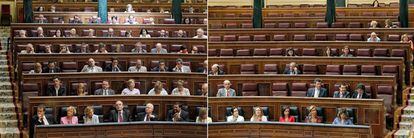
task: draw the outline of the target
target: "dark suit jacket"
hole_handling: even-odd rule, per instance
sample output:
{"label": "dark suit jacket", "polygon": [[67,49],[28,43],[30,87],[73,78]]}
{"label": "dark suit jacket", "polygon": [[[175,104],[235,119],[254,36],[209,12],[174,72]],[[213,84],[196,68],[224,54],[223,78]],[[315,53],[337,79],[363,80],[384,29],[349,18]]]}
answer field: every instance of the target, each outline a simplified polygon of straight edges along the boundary
{"label": "dark suit jacket", "polygon": [[[370,97],[365,91],[362,95],[362,98],[365,99],[369,99]],[[358,94],[359,93],[355,91],[352,95],[351,98],[357,98]]]}
{"label": "dark suit jacket", "polygon": [[[43,121],[39,121],[39,119],[37,115],[37,114],[33,116],[32,119],[30,129],[30,138],[31,138],[35,137],[33,136],[34,134],[34,130],[35,126],[40,125],[44,125],[44,122]],[[56,124],[56,122],[54,118],[52,117],[47,117],[45,116],[48,121],[49,125],[52,124]]]}
{"label": "dark suit jacket", "polygon": [[[153,71],[160,72],[160,68],[158,67],[153,68],[151,71]],[[167,67],[165,67],[165,72],[169,72],[171,70]]]}
{"label": "dark suit jacket", "polygon": [[[142,113],[138,113],[137,116],[136,121],[144,121],[144,119],[146,115],[146,113],[144,112],[140,112]],[[153,114],[155,117],[154,118],[150,118],[150,121],[158,121],[158,116],[153,113]]]}
{"label": "dark suit jacket", "polygon": [[[116,110],[111,110],[109,117],[109,121],[112,122],[118,122],[118,111]],[[123,109],[123,118],[122,122],[129,122],[131,121],[130,114],[129,110],[125,109]]]}
{"label": "dark suit jacket", "polygon": [[[292,72],[289,68],[285,70],[283,74],[290,74]],[[300,70],[299,71],[298,69],[296,74],[302,74]]]}
{"label": "dark suit jacket", "polygon": [[[180,113],[181,120],[176,120],[179,121],[183,121],[188,122],[189,120],[189,116],[188,112],[187,112],[183,110],[181,110],[181,115]],[[173,121],[174,114],[173,109],[172,109],[168,111],[167,117],[167,121]]]}
{"label": "dark suit jacket", "polygon": [[56,68],[51,69],[47,67],[46,67],[44,68],[43,69],[43,73],[51,73],[51,71],[52,69],[54,73],[58,73],[61,72],[60,68],[58,67],[54,67]]}
{"label": "dark suit jacket", "polygon": [[[343,98],[350,98],[351,97],[350,92],[346,91],[343,96]],[[339,91],[335,91],[333,97],[334,98],[340,98],[340,92]]]}
{"label": "dark suit jacket", "polygon": [[[204,67],[200,67],[196,69],[196,72],[201,73],[203,73],[205,69]],[[206,68],[208,74],[208,72],[209,72]]]}
{"label": "dark suit jacket", "polygon": [[[220,70],[218,70],[218,75],[224,75],[226,73],[224,71]],[[208,71],[210,72],[207,74],[211,75],[212,73],[212,71]]]}
{"label": "dark suit jacket", "polygon": [[[319,93],[319,97],[327,97],[328,95],[328,93],[326,89],[325,88],[321,88],[320,92]],[[314,97],[315,88],[309,88],[306,94],[307,97]]]}
{"label": "dark suit jacket", "polygon": [[[105,66],[104,71],[112,72],[112,64],[107,64],[109,65]],[[122,67],[118,65],[118,68],[121,70],[119,71],[123,71]]]}
{"label": "dark suit jacket", "polygon": [[[50,96],[57,96],[56,93],[54,86],[52,86],[48,88],[47,91],[47,95]],[[66,89],[64,87],[60,87],[58,91],[58,96],[66,96]]]}
{"label": "dark suit jacket", "polygon": [[[96,91],[95,89],[94,95],[103,95],[103,89],[97,89]],[[108,94],[111,95],[115,95],[115,94],[114,90],[110,89],[108,89]]]}

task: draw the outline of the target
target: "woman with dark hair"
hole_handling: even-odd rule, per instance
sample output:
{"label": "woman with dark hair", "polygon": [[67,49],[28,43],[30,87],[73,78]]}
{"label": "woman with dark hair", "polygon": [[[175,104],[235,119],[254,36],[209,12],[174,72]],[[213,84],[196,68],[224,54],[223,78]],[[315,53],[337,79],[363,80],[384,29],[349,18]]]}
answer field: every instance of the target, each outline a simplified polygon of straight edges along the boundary
{"label": "woman with dark hair", "polygon": [[372,6],[375,7],[381,7],[379,5],[379,1],[378,0],[374,0]]}
{"label": "woman with dark hair", "polygon": [[295,120],[294,116],[290,115],[290,107],[288,106],[284,108],[283,107],[283,111],[280,118],[279,117],[279,122],[295,122]]}
{"label": "woman with dark hair", "polygon": [[353,125],[353,123],[351,119],[349,119],[348,114],[346,111],[346,110],[341,109],[337,115],[337,116],[334,120],[332,124],[343,125]]}
{"label": "woman with dark hair", "polygon": [[149,32],[147,30],[143,28],[144,29],[141,29],[139,37],[142,38],[151,38],[151,35],[147,33]]}
{"label": "woman with dark hair", "polygon": [[183,19],[183,24],[191,24],[191,19],[187,17]]}
{"label": "woman with dark hair", "polygon": [[295,52],[293,48],[288,48],[286,51],[286,56],[289,57],[295,57],[296,56]]}
{"label": "woman with dark hair", "polygon": [[237,107],[233,107],[231,111],[232,115],[231,115],[227,117],[227,122],[244,122],[244,117],[240,115],[239,116],[239,111]]}
{"label": "woman with dark hair", "polygon": [[54,36],[52,37],[65,37],[63,33],[62,35],[62,31],[59,29],[57,29]]}

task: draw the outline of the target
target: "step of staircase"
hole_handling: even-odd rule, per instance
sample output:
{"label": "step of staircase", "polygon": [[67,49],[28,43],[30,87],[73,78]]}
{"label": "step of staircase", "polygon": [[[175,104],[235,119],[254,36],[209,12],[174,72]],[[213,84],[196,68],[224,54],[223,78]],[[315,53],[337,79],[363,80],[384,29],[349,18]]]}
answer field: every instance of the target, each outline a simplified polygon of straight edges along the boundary
{"label": "step of staircase", "polygon": [[411,130],[412,128],[412,122],[399,122],[399,129],[406,130]]}
{"label": "step of staircase", "polygon": [[401,121],[404,122],[410,122],[414,121],[414,115],[410,114],[405,114],[401,115]]}
{"label": "step of staircase", "polygon": [[0,96],[12,96],[13,95],[13,91],[11,90],[6,90],[0,89]]}
{"label": "step of staircase", "polygon": [[398,129],[394,135],[394,138],[409,138],[410,136],[410,130],[402,130],[400,129],[399,131]]}
{"label": "step of staircase", "polygon": [[0,123],[0,128],[11,128],[16,127],[17,129],[18,125],[18,121],[16,120],[1,120]]}
{"label": "step of staircase", "polygon": [[17,120],[17,114],[14,112],[10,112],[6,113],[0,113],[0,120]]}
{"label": "step of staircase", "polygon": [[20,132],[18,128],[0,128],[0,138],[20,138]]}
{"label": "step of staircase", "polygon": [[0,108],[4,106],[3,104],[8,104],[13,103],[13,96],[0,96],[0,105],[3,105],[1,106],[0,107]]}

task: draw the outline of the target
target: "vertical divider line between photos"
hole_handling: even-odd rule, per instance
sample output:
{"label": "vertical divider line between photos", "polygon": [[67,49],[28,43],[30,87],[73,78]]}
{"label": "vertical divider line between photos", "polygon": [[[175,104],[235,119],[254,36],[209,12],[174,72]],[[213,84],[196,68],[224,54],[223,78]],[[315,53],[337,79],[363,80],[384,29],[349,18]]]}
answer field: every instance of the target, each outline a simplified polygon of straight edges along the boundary
{"label": "vertical divider line between photos", "polygon": [[[210,66],[209,59],[208,61],[209,57],[209,4],[208,0],[206,0],[206,12],[207,10],[206,15],[207,21],[206,25],[207,37],[206,42],[207,40],[206,47],[206,57],[208,58],[206,58],[208,65],[207,63],[207,67],[206,82],[208,87],[207,89],[207,93],[206,97],[207,95],[206,101],[207,105],[206,109],[207,107],[207,114],[210,113],[209,110],[210,109],[209,106],[209,94],[210,96],[209,92],[212,92],[208,89],[210,88],[209,79],[209,73],[208,69]],[[208,134],[209,127],[209,123],[207,123],[206,132],[207,133],[206,137],[208,138],[209,132]]]}

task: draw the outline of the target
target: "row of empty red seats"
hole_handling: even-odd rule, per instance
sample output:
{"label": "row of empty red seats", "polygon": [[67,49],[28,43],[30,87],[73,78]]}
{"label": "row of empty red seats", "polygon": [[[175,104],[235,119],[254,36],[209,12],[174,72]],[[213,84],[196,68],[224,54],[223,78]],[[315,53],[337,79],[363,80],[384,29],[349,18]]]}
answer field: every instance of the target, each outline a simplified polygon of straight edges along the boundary
{"label": "row of empty red seats", "polygon": [[[265,21],[264,26],[262,27],[267,28],[313,28],[310,26],[312,25],[305,22],[290,23],[282,22],[275,22]],[[246,22],[240,23],[232,22],[234,23],[216,24],[210,24],[210,28],[212,29],[229,28],[253,28],[252,23],[250,22]],[[336,22],[332,24],[332,28],[364,28],[364,27],[363,23],[359,22],[351,22],[347,23],[341,22]],[[315,26],[317,28],[328,28],[328,24],[325,22],[317,22]],[[383,28],[385,25],[382,23],[378,23],[377,28]],[[399,22],[393,22],[392,24],[396,26],[399,26]],[[370,25],[370,22],[365,25],[367,29]]]}
{"label": "row of empty red seats", "polygon": [[[213,41],[211,42],[218,41],[365,41],[369,38],[371,34],[318,34],[316,31],[315,34],[311,35],[301,34],[285,35],[287,34],[276,34],[272,36],[268,35],[234,35],[214,36],[209,36],[209,41]],[[401,41],[400,35],[398,34],[391,34],[393,35],[384,36],[378,35],[379,39],[380,37],[382,41]],[[410,33],[408,36],[410,39],[414,37]],[[373,31],[375,31],[374,28]]]}

